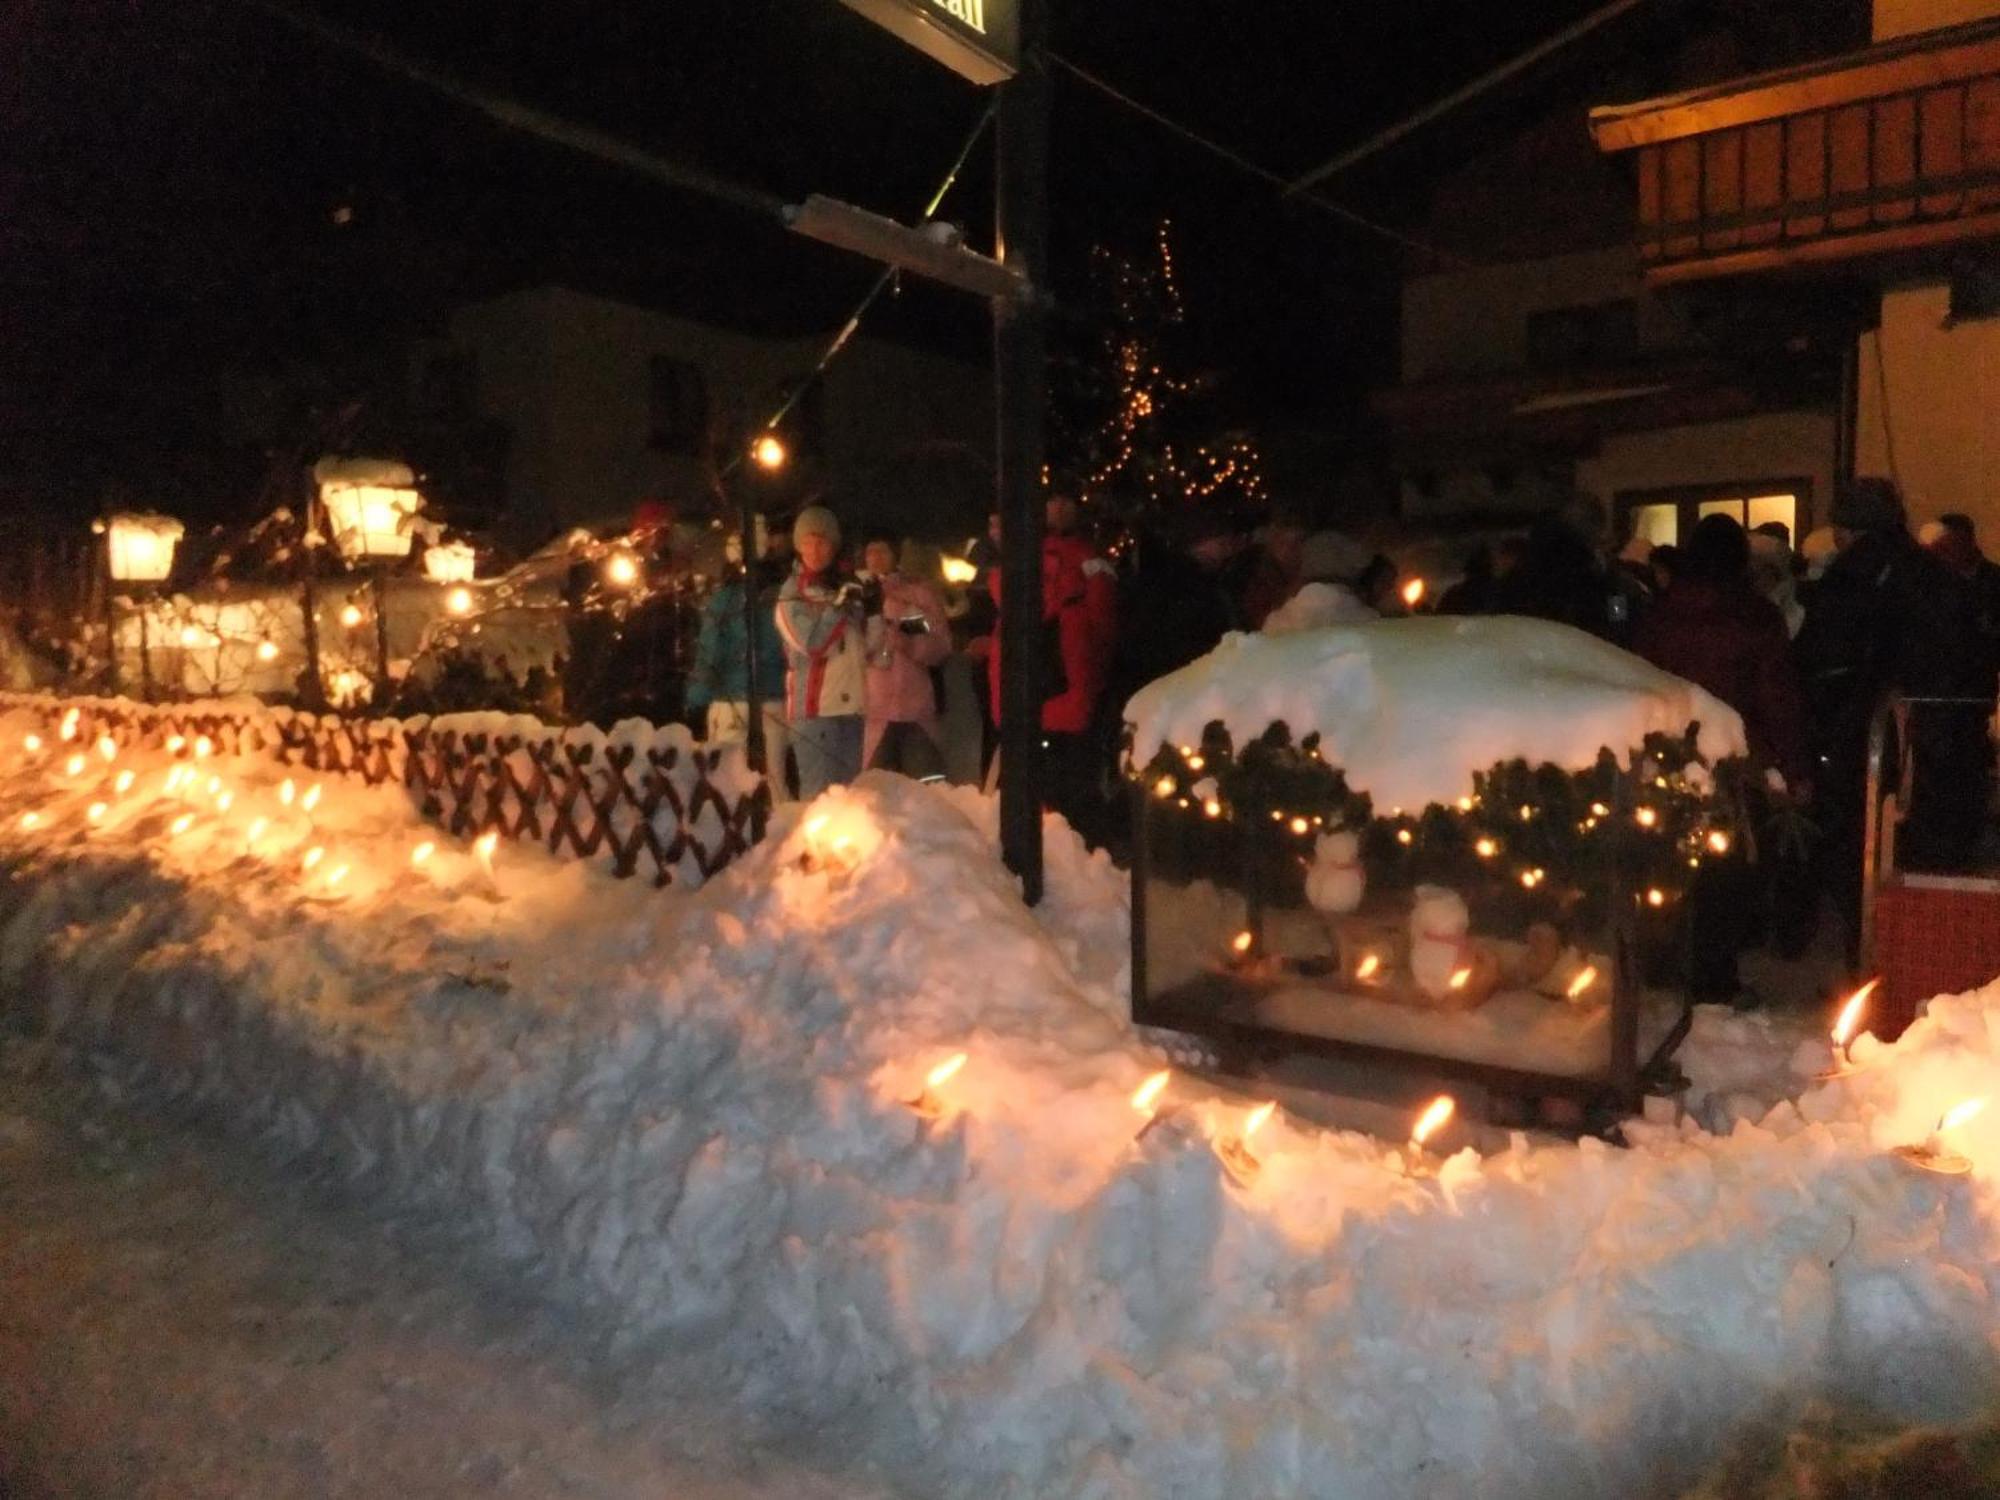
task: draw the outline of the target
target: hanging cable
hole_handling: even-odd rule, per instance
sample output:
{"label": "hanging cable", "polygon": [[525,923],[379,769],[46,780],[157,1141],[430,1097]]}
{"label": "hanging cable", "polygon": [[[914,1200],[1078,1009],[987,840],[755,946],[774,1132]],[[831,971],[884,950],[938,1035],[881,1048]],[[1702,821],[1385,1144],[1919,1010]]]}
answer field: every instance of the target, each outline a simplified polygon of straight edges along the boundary
{"label": "hanging cable", "polygon": [[[1128,95],[1096,75],[1053,52],[1048,61],[1081,82],[1146,119],[1282,193],[1291,194],[1294,185],[1285,177],[1198,133]],[[1348,208],[1319,192],[1304,188],[1296,196],[1348,224],[1449,265],[1465,267],[1475,264],[1469,259],[1421,241]]]}
{"label": "hanging cable", "polygon": [[238,4],[471,108],[501,125],[753,213],[781,219],[785,204],[777,194],[722,178],[629,143],[596,128],[580,124],[474,86],[368,36],[276,0],[234,0]]}
{"label": "hanging cable", "polygon": [[[798,382],[775,413],[757,431],[764,432],[774,429],[788,416],[807,391],[821,379],[858,330],[867,313],[894,282],[898,272],[892,268],[880,273],[853,312],[833,338],[811,371]],[[918,219],[920,224],[934,217],[960,176],[978,142],[992,123],[997,105],[989,103],[970,133],[943,180],[925,205]],[[741,464],[742,454],[733,454],[721,473],[725,478]]]}

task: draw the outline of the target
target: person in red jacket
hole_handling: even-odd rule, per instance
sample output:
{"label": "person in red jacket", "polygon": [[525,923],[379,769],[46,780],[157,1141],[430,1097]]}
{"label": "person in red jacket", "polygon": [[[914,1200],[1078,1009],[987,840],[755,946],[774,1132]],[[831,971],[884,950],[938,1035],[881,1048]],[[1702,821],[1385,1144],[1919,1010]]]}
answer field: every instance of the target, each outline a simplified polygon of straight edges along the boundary
{"label": "person in red jacket", "polygon": [[[1633,641],[1635,652],[1656,665],[1701,686],[1741,714],[1754,765],[1781,773],[1789,796],[1802,798],[1807,792],[1803,693],[1784,616],[1751,580],[1749,539],[1736,520],[1715,514],[1699,521],[1686,548],[1674,581],[1643,618]],[[1733,860],[1704,867],[1690,891],[1691,961],[1690,986],[1696,1001],[1744,1003],[1736,968],[1739,952],[1755,937],[1759,889],[1754,874]],[[1763,873],[1781,950],[1802,949],[1817,911],[1810,884],[1797,866],[1781,862],[1768,850]],[[1761,792],[1753,785],[1749,795],[1761,802]]]}
{"label": "person in red jacket", "polygon": [[[1044,702],[1040,721],[1044,734],[1047,802],[1089,838],[1100,827],[1104,805],[1104,768],[1092,731],[1108,671],[1116,631],[1116,584],[1112,567],[1078,531],[1079,507],[1074,498],[1057,493],[1048,499],[1042,561],[1043,621],[1055,648],[1045,663]],[[991,697],[995,723],[1001,721],[1001,666],[997,631],[991,658]],[[997,567],[989,575],[989,588],[997,607],[1002,596],[1003,578]]]}

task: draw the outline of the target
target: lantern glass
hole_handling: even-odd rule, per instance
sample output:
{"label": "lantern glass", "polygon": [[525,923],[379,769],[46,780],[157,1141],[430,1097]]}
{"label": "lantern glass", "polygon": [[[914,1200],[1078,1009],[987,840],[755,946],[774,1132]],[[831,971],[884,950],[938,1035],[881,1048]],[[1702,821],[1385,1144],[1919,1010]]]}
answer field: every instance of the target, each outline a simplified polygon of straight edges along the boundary
{"label": "lantern glass", "polygon": [[428,548],[424,555],[425,576],[431,581],[445,584],[464,583],[474,580],[475,550],[471,545],[460,542],[436,544]]}
{"label": "lantern glass", "polygon": [[106,524],[109,569],[113,580],[120,582],[158,582],[169,578],[177,545],[184,532],[183,524],[169,517],[155,514],[123,513],[109,518]]}
{"label": "lantern glass", "polygon": [[332,481],[321,486],[321,499],[326,508],[336,546],[350,558],[387,558],[408,557],[413,539],[411,523],[421,507],[421,497],[414,487]]}

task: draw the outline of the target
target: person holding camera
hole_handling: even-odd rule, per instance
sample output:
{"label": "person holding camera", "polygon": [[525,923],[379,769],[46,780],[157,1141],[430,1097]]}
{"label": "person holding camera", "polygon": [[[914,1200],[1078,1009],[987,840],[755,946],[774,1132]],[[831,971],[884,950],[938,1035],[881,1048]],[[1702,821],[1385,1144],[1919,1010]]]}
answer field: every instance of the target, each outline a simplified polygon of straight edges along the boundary
{"label": "person holding camera", "polygon": [[864,581],[875,591],[864,602],[867,647],[866,712],[862,763],[866,768],[892,770],[919,780],[942,780],[946,771],[938,740],[938,701],[931,670],[942,664],[952,649],[948,618],[937,590],[896,570],[899,539],[891,532],[871,532],[863,548]]}
{"label": "person holding camera", "polygon": [[841,573],[838,563],[841,535],[838,519],[824,506],[802,509],[792,528],[797,560],[778,597],[774,616],[786,653],[786,710],[801,799],[811,800],[828,787],[854,778],[862,763],[868,616],[871,601],[880,601],[883,591]]}

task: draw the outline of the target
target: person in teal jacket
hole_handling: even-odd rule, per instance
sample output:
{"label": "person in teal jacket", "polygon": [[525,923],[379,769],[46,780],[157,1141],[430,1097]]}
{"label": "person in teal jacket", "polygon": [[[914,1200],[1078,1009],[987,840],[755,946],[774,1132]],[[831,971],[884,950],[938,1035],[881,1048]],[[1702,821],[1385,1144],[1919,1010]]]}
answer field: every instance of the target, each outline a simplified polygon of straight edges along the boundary
{"label": "person in teal jacket", "polygon": [[[740,567],[713,592],[703,607],[694,664],[686,691],[690,712],[706,712],[706,738],[710,744],[741,742],[748,738],[748,668],[745,651],[744,574]],[[786,756],[790,740],[785,709],[786,658],[775,622],[775,590],[760,578],[756,622],[756,686],[762,709],[767,764],[775,801],[787,800]]]}

